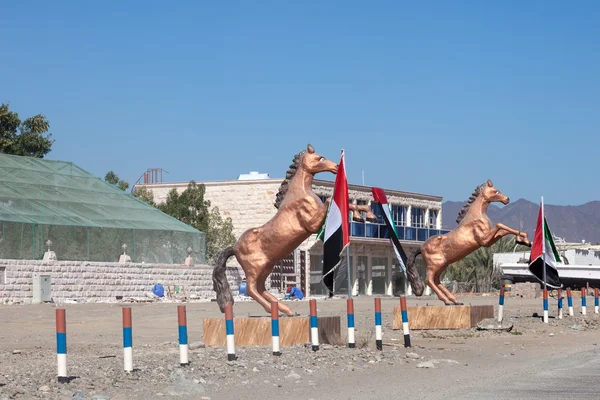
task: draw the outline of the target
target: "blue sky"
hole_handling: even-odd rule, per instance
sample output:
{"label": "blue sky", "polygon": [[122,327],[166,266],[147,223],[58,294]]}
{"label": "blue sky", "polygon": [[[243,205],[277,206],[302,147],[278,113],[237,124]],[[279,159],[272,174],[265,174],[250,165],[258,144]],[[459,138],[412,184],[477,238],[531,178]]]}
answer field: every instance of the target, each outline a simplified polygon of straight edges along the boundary
{"label": "blue sky", "polygon": [[[466,200],[475,186],[491,178],[497,187],[512,199],[525,198],[538,202],[542,194],[548,204],[579,204],[600,198],[597,157],[600,141],[600,3],[593,1],[487,1],[359,2],[361,1],[278,1],[166,2],[150,1],[58,2],[24,1],[1,4],[0,35],[3,40],[0,67],[0,102],[8,103],[23,119],[40,112],[49,118],[55,143],[48,159],[70,160],[100,177],[111,169],[132,184],[146,168],[160,167],[170,172],[164,179],[171,181],[236,179],[238,174],[254,170],[282,177],[294,155],[310,143],[323,155],[338,162],[341,148],[345,149],[349,183],[360,183],[363,169],[366,185],[439,195],[448,200]],[[332,175],[319,174],[320,178],[334,179]]]}

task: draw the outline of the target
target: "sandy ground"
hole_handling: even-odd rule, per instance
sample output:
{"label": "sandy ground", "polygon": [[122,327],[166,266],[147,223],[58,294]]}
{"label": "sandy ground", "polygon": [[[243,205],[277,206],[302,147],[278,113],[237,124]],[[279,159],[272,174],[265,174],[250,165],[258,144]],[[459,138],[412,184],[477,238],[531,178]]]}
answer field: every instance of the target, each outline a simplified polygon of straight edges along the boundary
{"label": "sandy ground", "polygon": [[[179,367],[176,303],[131,304],[133,321],[134,373],[123,373],[121,304],[65,304],[67,320],[68,372],[73,378],[69,384],[58,384],[56,377],[55,305],[0,306],[0,399],[143,399],[166,398],[191,399],[238,399],[246,396],[271,398],[318,399],[370,399],[393,398],[424,399],[553,399],[573,397],[587,399],[600,398],[600,381],[596,378],[600,367],[599,331],[600,314],[594,314],[593,297],[588,297],[587,316],[581,316],[580,298],[574,298],[575,315],[571,318],[565,308],[563,320],[556,319],[556,299],[550,299],[550,322],[546,325],[536,314],[542,314],[542,301],[506,298],[504,320],[514,325],[511,332],[467,330],[437,331],[411,331],[412,349],[403,348],[402,331],[392,331],[392,308],[400,303],[398,298],[382,298],[384,343],[388,343],[382,352],[375,350],[373,297],[356,297],[355,302],[357,349],[323,345],[320,351],[312,352],[309,346],[284,347],[282,357],[272,357],[270,348],[237,347],[238,361],[227,362],[224,348],[201,347],[190,351],[190,367]],[[202,342],[202,317],[223,317],[215,303],[187,303],[189,343]],[[345,299],[318,301],[318,315],[342,315],[342,334],[346,332]],[[251,301],[235,303],[235,316],[245,316],[265,313],[259,305]],[[498,297],[461,297],[464,304],[493,304],[497,310]],[[288,302],[297,313],[308,315],[308,301]],[[407,300],[409,305],[441,304],[434,297]]]}

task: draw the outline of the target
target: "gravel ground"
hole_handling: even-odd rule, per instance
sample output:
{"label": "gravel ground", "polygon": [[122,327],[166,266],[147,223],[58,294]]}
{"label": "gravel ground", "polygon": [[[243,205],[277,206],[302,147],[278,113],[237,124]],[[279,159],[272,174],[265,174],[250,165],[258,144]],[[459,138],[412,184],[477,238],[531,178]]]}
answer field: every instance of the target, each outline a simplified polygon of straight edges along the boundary
{"label": "gravel ground", "polygon": [[[66,304],[68,368],[72,380],[66,384],[57,383],[54,304],[27,306],[0,306],[0,399],[145,399],[164,398],[195,399],[235,399],[260,392],[266,397],[292,397],[299,399],[375,398],[396,393],[413,398],[452,398],[449,392],[464,390],[468,387],[483,390],[500,374],[506,376],[560,360],[572,354],[597,350],[599,315],[594,313],[593,298],[588,297],[588,316],[580,315],[579,299],[574,299],[576,315],[559,320],[553,317],[556,306],[551,300],[551,322],[545,325],[535,313],[541,314],[541,300],[505,299],[505,318],[513,327],[512,331],[453,330],[449,331],[411,331],[412,348],[404,349],[402,331],[392,331],[392,309],[399,303],[397,298],[382,298],[385,351],[375,350],[373,298],[359,297],[355,299],[357,349],[349,349],[343,344],[321,346],[321,351],[313,352],[309,344],[282,348],[283,355],[275,358],[268,347],[237,347],[238,360],[228,363],[225,349],[206,347],[202,344],[202,317],[222,317],[215,302],[187,303],[191,366],[179,367],[176,303],[126,304],[132,307],[134,372],[128,374],[123,371],[123,357],[120,304]],[[342,335],[346,332],[345,299],[318,300],[318,315],[342,315]],[[238,302],[235,306],[235,316],[264,315],[262,308],[253,302]],[[466,304],[497,304],[497,297],[462,297]],[[289,302],[294,311],[308,314],[308,301]],[[435,298],[408,299],[409,305],[440,304]]]}

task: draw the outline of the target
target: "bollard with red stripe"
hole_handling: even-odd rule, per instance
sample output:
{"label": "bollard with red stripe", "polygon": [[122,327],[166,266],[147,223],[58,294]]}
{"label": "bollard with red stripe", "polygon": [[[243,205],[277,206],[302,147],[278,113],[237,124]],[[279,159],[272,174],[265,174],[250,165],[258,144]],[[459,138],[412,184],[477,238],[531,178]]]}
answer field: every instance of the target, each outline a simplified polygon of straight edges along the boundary
{"label": "bollard with red stripe", "polygon": [[498,322],[502,322],[503,318],[503,311],[505,296],[505,290],[504,286],[503,286],[500,291],[499,298],[498,318]]}
{"label": "bollard with red stripe", "polygon": [[402,319],[403,330],[404,336],[404,344],[405,348],[407,347],[411,347],[410,332],[409,330],[408,317],[407,309],[406,300],[405,296],[401,296],[400,299]]}
{"label": "bollard with red stripe", "polygon": [[310,314],[311,337],[312,345],[312,351],[319,351],[319,343],[318,326],[317,311],[316,300],[314,299],[309,300]]}
{"label": "bollard with red stripe", "polygon": [[133,372],[132,340],[132,326],[131,307],[122,307],[123,327],[123,336],[124,358],[124,370],[127,372]]}
{"label": "bollard with red stripe", "polygon": [[543,290],[543,321],[544,323],[548,323],[549,314],[548,305],[548,291],[545,287]]}
{"label": "bollard with red stripe", "polygon": [[574,315],[573,308],[572,298],[571,289],[569,288],[567,288],[567,299],[568,303],[569,315],[572,316]]}
{"label": "bollard with red stripe", "polygon": [[282,354],[280,350],[279,322],[279,312],[278,301],[271,302],[272,335],[272,339],[273,355],[275,356],[279,356]]}
{"label": "bollard with red stripe", "polygon": [[563,305],[562,290],[560,289],[557,290],[558,304],[558,319],[563,319]]}
{"label": "bollard with red stripe", "polygon": [[347,299],[347,310],[348,332],[348,348],[355,348],[355,338],[354,315],[354,305],[352,299]]}
{"label": "bollard with red stripe", "polygon": [[594,311],[596,314],[599,313],[599,290],[600,289],[596,288],[594,290],[594,299],[595,311]]}
{"label": "bollard with red stripe", "polygon": [[226,328],[226,342],[228,361],[233,361],[237,359],[235,352],[234,330],[233,307],[233,302],[231,301],[227,303],[225,310]]}
{"label": "bollard with red stripe", "polygon": [[587,300],[586,296],[587,296],[585,288],[581,288],[581,301],[582,309],[581,311],[582,315],[586,315],[586,304]]}
{"label": "bollard with red stripe", "polygon": [[376,346],[377,350],[382,350],[382,326],[381,303],[381,298],[375,298],[375,330]]}
{"label": "bollard with red stripe", "polygon": [[57,351],[57,373],[59,383],[68,383],[67,366],[67,353],[66,330],[66,320],[65,309],[61,308],[56,308],[56,329]]}
{"label": "bollard with red stripe", "polygon": [[189,365],[188,346],[187,324],[186,309],[186,305],[178,305],[177,309],[178,311],[178,330],[180,353],[180,365],[183,366]]}

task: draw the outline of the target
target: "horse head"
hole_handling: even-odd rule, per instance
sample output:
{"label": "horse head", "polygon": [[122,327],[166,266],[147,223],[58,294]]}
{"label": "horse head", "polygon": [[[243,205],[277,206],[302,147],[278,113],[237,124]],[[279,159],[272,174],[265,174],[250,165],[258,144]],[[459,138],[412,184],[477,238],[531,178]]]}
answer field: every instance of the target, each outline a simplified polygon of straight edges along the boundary
{"label": "horse head", "polygon": [[492,181],[488,179],[487,184],[483,189],[481,194],[484,199],[489,203],[494,202],[500,202],[505,205],[509,204],[510,200],[507,196],[494,187]]}
{"label": "horse head", "polygon": [[321,155],[316,153],[314,147],[310,143],[307,147],[307,150],[302,159],[301,163],[301,167],[306,171],[313,175],[318,173],[328,171],[337,174],[338,168],[338,164],[334,162],[327,159]]}

